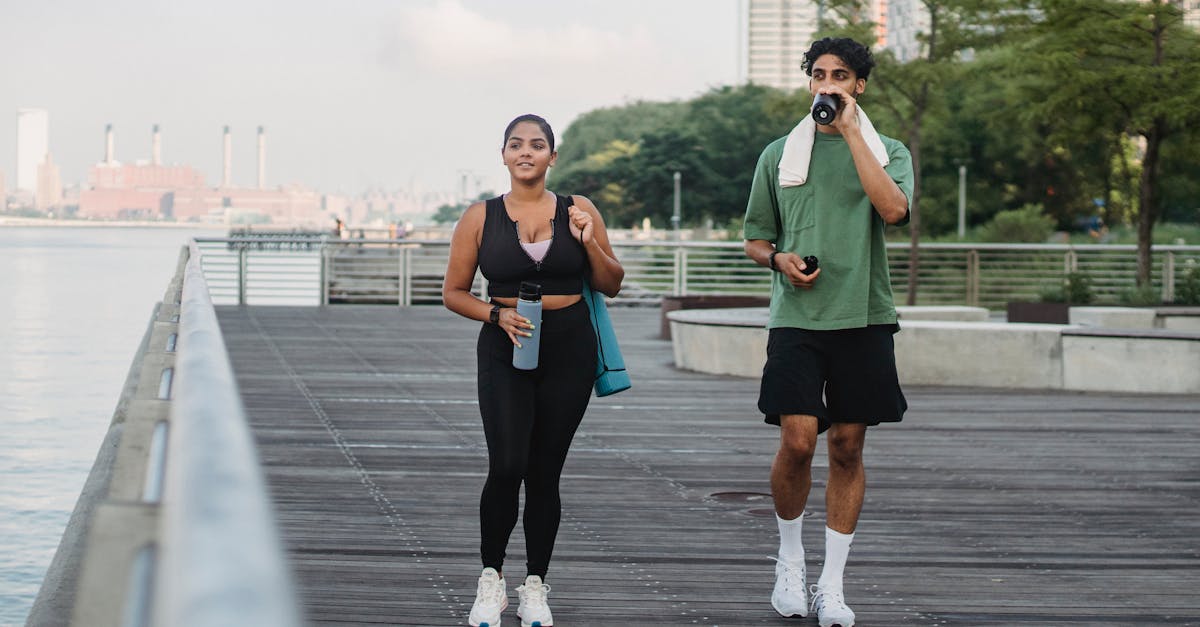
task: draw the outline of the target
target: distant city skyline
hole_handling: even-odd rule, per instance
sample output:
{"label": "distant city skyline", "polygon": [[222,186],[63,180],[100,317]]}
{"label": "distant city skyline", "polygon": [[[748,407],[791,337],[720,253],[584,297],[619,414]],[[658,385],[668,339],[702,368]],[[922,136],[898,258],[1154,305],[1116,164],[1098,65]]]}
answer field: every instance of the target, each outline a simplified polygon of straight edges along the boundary
{"label": "distant city skyline", "polygon": [[499,154],[503,128],[511,118],[530,111],[546,116],[560,135],[577,116],[592,109],[635,101],[685,99],[738,80],[737,0],[584,1],[567,3],[533,0],[514,12],[511,5],[474,0],[357,1],[351,4],[306,0],[287,4],[224,0],[186,7],[143,0],[114,0],[101,6],[80,0],[51,3],[16,2],[0,9],[0,116],[0,166],[10,192],[17,187],[14,112],[25,107],[49,112],[49,149],[60,168],[63,185],[86,185],[88,169],[106,158],[105,125],[113,124],[116,162],[153,161],[152,127],[159,124],[162,163],[192,166],[211,187],[223,182],[223,126],[231,126],[232,186],[257,187],[257,127],[266,127],[270,143],[265,182],[267,187],[298,183],[328,194],[356,195],[374,189],[460,190],[465,177],[470,190],[508,188]]}

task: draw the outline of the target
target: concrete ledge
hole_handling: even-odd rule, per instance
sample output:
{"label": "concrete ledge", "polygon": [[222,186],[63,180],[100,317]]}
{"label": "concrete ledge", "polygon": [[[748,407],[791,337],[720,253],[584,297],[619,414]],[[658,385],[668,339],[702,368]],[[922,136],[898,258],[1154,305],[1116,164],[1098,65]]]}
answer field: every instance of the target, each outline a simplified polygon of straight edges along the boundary
{"label": "concrete ledge", "polygon": [[[915,320],[912,315],[979,315],[972,312],[912,311],[895,337],[897,367],[902,384],[910,384],[1150,393],[1200,393],[1200,332],[1147,328],[1109,328],[1028,323],[974,322],[941,319]],[[768,310],[764,308],[677,311],[670,314],[675,362],[679,368],[717,374],[760,377],[766,356]],[[1126,318],[1124,308],[1083,308],[1103,311],[1080,313],[1084,319],[1118,321],[1127,324],[1143,324],[1154,315],[1153,309],[1139,310]]]}
{"label": "concrete ledge", "polygon": [[1091,391],[1130,390],[1141,392],[1193,394],[1200,391],[1200,333],[1146,331],[1138,334],[1064,333],[1062,340],[1064,353],[1063,364],[1064,388]]}
{"label": "concrete ledge", "polygon": [[1155,327],[1156,313],[1154,309],[1129,307],[1088,307],[1072,306],[1069,310],[1069,321],[1071,325],[1091,327],[1130,329],[1150,329]]}
{"label": "concrete ledge", "polygon": [[989,320],[989,310],[982,307],[956,306],[898,306],[896,311],[901,321],[918,320],[935,320],[977,322],[984,322]]}
{"label": "concrete ledge", "polygon": [[897,367],[902,384],[953,385],[1039,389],[1061,389],[1063,385],[1061,362],[1061,325],[1024,323],[931,321],[905,321],[895,336],[895,347]]}

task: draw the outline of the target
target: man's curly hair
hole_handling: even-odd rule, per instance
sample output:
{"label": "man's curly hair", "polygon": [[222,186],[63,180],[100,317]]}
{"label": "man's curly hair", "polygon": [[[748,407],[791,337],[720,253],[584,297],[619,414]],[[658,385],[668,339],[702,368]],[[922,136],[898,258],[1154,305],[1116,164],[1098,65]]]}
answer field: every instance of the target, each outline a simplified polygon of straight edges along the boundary
{"label": "man's curly hair", "polygon": [[875,65],[875,61],[869,49],[851,38],[831,38],[827,37],[814,42],[810,48],[805,54],[802,68],[808,76],[812,76],[812,67],[816,60],[826,54],[832,54],[838,57],[855,72],[857,78],[868,79],[871,70]]}

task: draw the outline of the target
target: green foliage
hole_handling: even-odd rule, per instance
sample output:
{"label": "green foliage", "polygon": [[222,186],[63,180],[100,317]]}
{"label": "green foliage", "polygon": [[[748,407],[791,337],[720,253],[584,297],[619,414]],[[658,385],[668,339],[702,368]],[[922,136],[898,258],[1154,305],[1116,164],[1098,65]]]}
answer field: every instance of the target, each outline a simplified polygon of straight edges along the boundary
{"label": "green foliage", "polygon": [[1073,305],[1084,305],[1091,304],[1095,299],[1090,276],[1081,272],[1072,272],[1064,276],[1060,284],[1044,287],[1039,294],[1041,302],[1048,302],[1067,303]]}
{"label": "green foliage", "polygon": [[1048,239],[1054,228],[1054,221],[1045,215],[1040,205],[1026,205],[1020,209],[999,212],[991,221],[978,230],[978,240],[985,242],[1021,243],[1041,243]]}
{"label": "green foliage", "polygon": [[1133,306],[1152,306],[1162,304],[1161,295],[1159,289],[1149,283],[1140,286],[1128,288],[1121,291],[1119,295],[1119,302],[1126,305]]}
{"label": "green foliage", "polygon": [[1181,280],[1176,283],[1174,303],[1180,305],[1200,305],[1200,266],[1189,259],[1189,266],[1182,274]]}
{"label": "green foliage", "polygon": [[480,193],[476,199],[466,203],[444,204],[438,207],[431,220],[440,225],[445,224],[452,224],[458,221],[471,203],[487,199],[496,195],[491,191],[485,191]]}
{"label": "green foliage", "polygon": [[[957,221],[959,165],[967,167],[967,222],[977,236],[1008,241],[1045,241],[1044,220],[997,218],[1001,213],[1036,204],[1058,230],[1075,231],[1079,220],[1099,214],[1111,230],[1109,241],[1131,242],[1139,219],[1166,219],[1187,225],[1180,236],[1168,225],[1154,228],[1155,242],[1196,241],[1187,229],[1200,222],[1200,80],[1200,35],[1183,27],[1176,9],[1157,0],[1140,3],[1111,0],[921,0],[920,5],[933,14],[918,57],[901,62],[892,52],[875,50],[878,63],[860,100],[880,132],[904,141],[913,154],[918,180],[913,229],[919,237],[954,237]],[[589,195],[613,227],[628,227],[649,216],[655,224],[668,225],[673,195],[673,172],[682,172],[683,224],[727,223],[743,213],[755,161],[767,143],[786,134],[807,111],[811,96],[804,90],[788,93],[757,85],[717,88],[689,101],[636,103],[592,111],[575,120],[563,133],[558,164],[552,172],[551,185],[557,192]],[[824,16],[819,35],[849,36],[868,42],[873,33],[865,0],[823,0]],[[1143,198],[1150,198],[1152,213],[1142,213]],[[1016,235],[1001,233],[1001,226],[1016,228]],[[1155,32],[1162,54],[1155,57]],[[889,238],[908,231],[889,229]]]}

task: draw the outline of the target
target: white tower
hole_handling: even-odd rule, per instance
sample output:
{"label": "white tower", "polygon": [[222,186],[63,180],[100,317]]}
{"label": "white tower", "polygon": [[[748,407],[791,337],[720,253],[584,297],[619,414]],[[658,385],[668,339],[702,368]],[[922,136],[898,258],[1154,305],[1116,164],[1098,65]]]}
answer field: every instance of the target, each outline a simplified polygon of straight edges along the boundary
{"label": "white tower", "polygon": [[110,123],[106,125],[105,142],[105,152],[104,163],[107,165],[113,165],[115,157],[114,148],[114,134],[112,124]]}
{"label": "white tower", "polygon": [[154,124],[152,131],[152,164],[156,166],[162,165],[161,144],[161,138],[158,124]]}
{"label": "white tower", "polygon": [[257,154],[258,158],[257,179],[257,185],[260,190],[266,188],[265,179],[265,156],[266,144],[264,127],[259,125],[257,137]]}
{"label": "white tower", "polygon": [[231,186],[231,175],[232,171],[231,167],[232,151],[231,135],[229,126],[225,126],[223,137],[223,168],[222,187],[227,188]]}
{"label": "white tower", "polygon": [[17,112],[17,155],[15,189],[35,194],[38,187],[38,168],[49,152],[48,131],[48,113],[45,109],[19,108]]}

